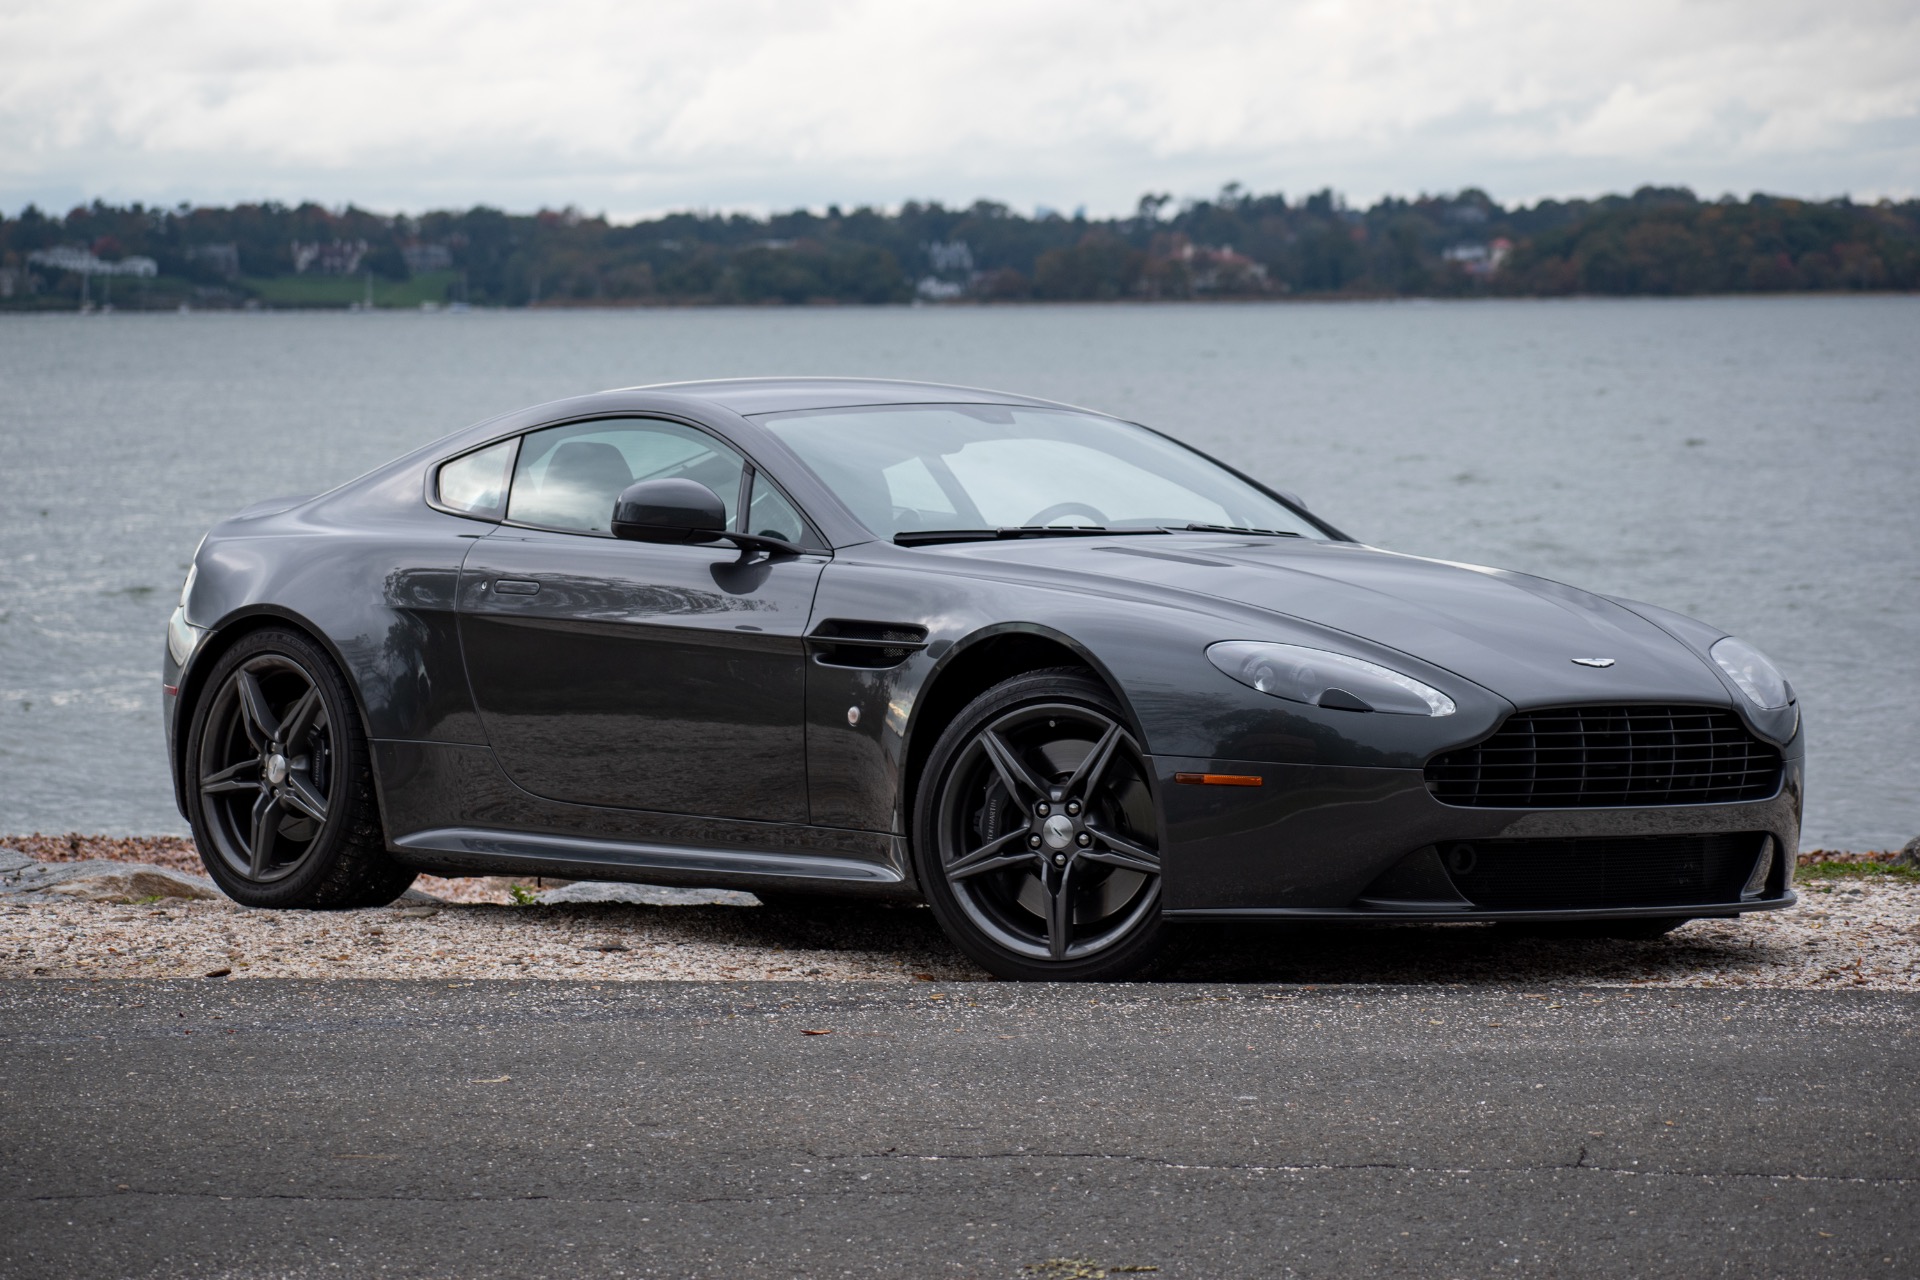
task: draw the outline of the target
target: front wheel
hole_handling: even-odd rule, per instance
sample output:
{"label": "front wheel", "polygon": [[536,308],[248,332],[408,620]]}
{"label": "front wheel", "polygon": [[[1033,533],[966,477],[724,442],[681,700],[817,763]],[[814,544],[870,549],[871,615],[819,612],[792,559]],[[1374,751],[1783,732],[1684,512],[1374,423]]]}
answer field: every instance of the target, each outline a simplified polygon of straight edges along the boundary
{"label": "front wheel", "polygon": [[211,877],[228,896],[248,907],[349,908],[382,905],[401,896],[415,876],[385,851],[365,736],[347,683],[323,649],[298,632],[273,628],[246,635],[218,660],[194,709],[184,759],[188,815],[203,863]]}
{"label": "front wheel", "polygon": [[924,894],[945,931],[970,958],[1000,977],[1028,980],[1113,980],[1132,975],[1149,962],[1162,944],[1160,841],[1146,760],[1117,703],[1104,685],[1075,669],[1055,669],[1010,679],[983,694],[958,715],[934,746],[916,798],[914,854]]}

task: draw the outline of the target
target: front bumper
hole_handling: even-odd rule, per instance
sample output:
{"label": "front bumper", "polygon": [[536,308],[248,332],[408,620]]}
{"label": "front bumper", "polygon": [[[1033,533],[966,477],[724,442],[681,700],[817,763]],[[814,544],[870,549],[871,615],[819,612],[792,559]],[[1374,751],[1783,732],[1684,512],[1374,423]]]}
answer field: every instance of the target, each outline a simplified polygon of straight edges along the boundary
{"label": "front bumper", "polygon": [[187,675],[187,670],[208,632],[187,622],[184,608],[176,607],[168,622],[162,665],[162,709],[163,729],[167,745],[170,776],[173,780],[177,806],[186,817],[178,755],[184,746],[179,740],[183,727],[179,722],[180,692]]}
{"label": "front bumper", "polygon": [[[1803,758],[1796,752],[1787,758],[1780,788],[1770,799],[1732,804],[1537,810],[1457,807],[1433,799],[1422,770],[1276,764],[1183,757],[1153,757],[1161,818],[1165,912],[1169,917],[1201,919],[1322,919],[1396,921],[1572,920],[1733,914],[1789,906],[1802,803]],[[1492,841],[1505,848],[1554,847],[1557,842],[1627,841],[1641,837],[1712,838],[1738,835],[1771,855],[1770,867],[1756,893],[1706,891],[1696,900],[1556,902],[1549,907],[1494,906],[1474,901],[1451,880],[1438,851]],[[1178,775],[1259,777],[1260,785],[1218,786],[1178,781]]]}

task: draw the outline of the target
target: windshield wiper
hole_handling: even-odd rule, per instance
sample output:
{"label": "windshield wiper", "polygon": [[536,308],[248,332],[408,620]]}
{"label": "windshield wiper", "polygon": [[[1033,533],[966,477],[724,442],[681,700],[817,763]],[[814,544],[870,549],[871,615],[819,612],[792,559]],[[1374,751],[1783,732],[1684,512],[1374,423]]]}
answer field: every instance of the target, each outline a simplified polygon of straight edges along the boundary
{"label": "windshield wiper", "polygon": [[893,538],[895,545],[908,546],[963,542],[977,542],[1029,538],[1145,535],[1167,534],[1168,529],[1133,527],[1119,528],[1072,526],[1024,526],[1016,527],[940,530],[910,530],[896,533]]}
{"label": "windshield wiper", "polygon": [[1244,534],[1298,538],[1304,536],[1295,531],[1198,523],[1190,523],[1183,526],[1165,526],[1166,531],[1172,531]]}

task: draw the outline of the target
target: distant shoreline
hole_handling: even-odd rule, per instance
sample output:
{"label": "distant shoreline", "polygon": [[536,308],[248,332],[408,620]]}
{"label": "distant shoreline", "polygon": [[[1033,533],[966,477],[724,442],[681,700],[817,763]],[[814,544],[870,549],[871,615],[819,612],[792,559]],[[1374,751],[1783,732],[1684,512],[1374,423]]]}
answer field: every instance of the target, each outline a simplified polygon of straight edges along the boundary
{"label": "distant shoreline", "polygon": [[1037,209],[1031,216],[987,199],[962,208],[909,200],[896,208],[799,209],[762,216],[684,211],[622,225],[572,209],[516,215],[485,207],[410,215],[268,202],[221,207],[112,205],[99,201],[53,216],[31,206],[0,222],[0,311],[117,303],[141,309],[249,307],[404,308],[471,305],[553,307],[1053,302],[1607,296],[1892,292],[1920,290],[1920,200],[1857,203],[1764,195],[1703,201],[1685,187],[1643,187],[1631,194],[1505,206],[1476,188],[1352,207],[1330,189],[1292,198],[1230,186],[1208,201],[1143,195],[1133,216],[1096,218]]}
{"label": "distant shoreline", "polygon": [[1597,294],[1448,296],[1338,294],[1164,299],[978,299],[866,303],[824,299],[795,303],[665,299],[624,302],[581,302],[508,305],[471,305],[457,310],[441,306],[376,305],[373,309],[324,305],[225,306],[215,305],[157,306],[119,305],[82,310],[72,307],[10,307],[0,304],[0,317],[101,317],[109,315],[168,316],[182,314],[256,315],[445,314],[562,314],[678,311],[774,313],[803,311],[939,311],[1195,308],[1253,308],[1262,306],[1459,305],[1671,302],[1680,303],[1757,300],[1851,300],[1920,298],[1920,288],[1870,291],[1843,290],[1664,294]]}

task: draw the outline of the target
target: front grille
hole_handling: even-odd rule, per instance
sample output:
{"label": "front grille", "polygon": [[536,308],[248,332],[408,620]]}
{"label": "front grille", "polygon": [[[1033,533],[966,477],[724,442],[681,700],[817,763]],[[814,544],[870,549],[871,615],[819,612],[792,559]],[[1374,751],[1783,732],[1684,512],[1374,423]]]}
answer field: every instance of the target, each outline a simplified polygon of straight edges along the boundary
{"label": "front grille", "polygon": [[1534,840],[1490,840],[1441,846],[1447,871],[1459,892],[1476,906],[1490,910],[1541,910],[1703,905],[1737,902],[1767,836],[1763,833]]}
{"label": "front grille", "polygon": [[1724,803],[1769,798],[1778,788],[1782,764],[1778,751],[1755,738],[1731,711],[1699,707],[1623,706],[1562,708],[1515,713],[1492,736],[1478,744],[1435,757],[1425,769],[1429,791],[1444,804],[1479,807],[1552,808]]}

